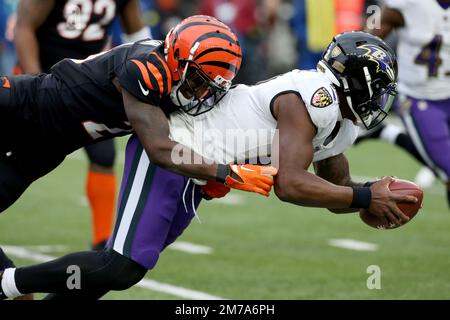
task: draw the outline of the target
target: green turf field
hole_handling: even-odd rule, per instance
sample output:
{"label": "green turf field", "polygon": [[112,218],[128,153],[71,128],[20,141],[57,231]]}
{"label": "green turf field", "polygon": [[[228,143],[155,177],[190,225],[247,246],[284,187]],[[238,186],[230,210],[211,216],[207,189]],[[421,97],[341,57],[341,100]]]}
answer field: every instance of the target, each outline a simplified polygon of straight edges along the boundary
{"label": "green turf field", "polygon": [[[450,299],[450,216],[442,184],[437,183],[430,189],[426,190],[423,209],[407,226],[394,230],[376,230],[364,225],[356,214],[335,215],[323,209],[310,209],[282,203],[273,195],[268,199],[239,192],[231,193],[238,204],[204,202],[199,211],[201,225],[195,220],[179,240],[213,248],[211,254],[195,255],[181,251],[165,250],[155,270],[148,273],[147,278],[158,282],[228,299]],[[86,249],[90,243],[90,213],[84,201],[84,172],[87,164],[82,153],[68,159],[53,173],[34,184],[19,201],[0,218],[0,243],[27,249],[32,252],[55,256],[71,251]],[[349,150],[348,154],[353,175],[366,176],[394,175],[412,180],[419,167],[412,159],[400,150],[381,142],[369,142]],[[135,287],[126,291],[110,293],[104,299],[184,299],[192,296],[189,291],[186,296],[172,291]],[[329,239],[350,239],[377,244],[377,251],[357,251],[329,246]],[[369,265],[378,265],[381,270],[381,289],[369,290],[366,285],[368,275],[366,270]],[[36,245],[60,245],[64,248],[50,248],[50,252],[43,252]],[[33,263],[29,259],[15,259],[18,265]],[[122,150],[125,139],[119,141]]]}

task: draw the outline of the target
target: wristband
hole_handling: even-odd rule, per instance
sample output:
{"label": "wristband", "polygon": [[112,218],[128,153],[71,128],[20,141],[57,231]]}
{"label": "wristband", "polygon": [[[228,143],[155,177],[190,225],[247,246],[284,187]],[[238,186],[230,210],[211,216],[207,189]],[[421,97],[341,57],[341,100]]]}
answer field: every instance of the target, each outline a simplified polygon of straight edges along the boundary
{"label": "wristband", "polygon": [[363,186],[364,187],[369,187],[373,185],[373,184],[377,182],[378,181],[368,181],[364,183]]}
{"label": "wristband", "polygon": [[230,175],[231,174],[231,170],[228,165],[220,164],[218,164],[217,167],[216,177],[216,181],[223,183],[225,183],[226,179],[226,177]]}
{"label": "wristband", "polygon": [[350,208],[368,208],[370,207],[371,199],[371,189],[368,187],[352,187],[353,191],[353,195],[352,202],[350,206]]}

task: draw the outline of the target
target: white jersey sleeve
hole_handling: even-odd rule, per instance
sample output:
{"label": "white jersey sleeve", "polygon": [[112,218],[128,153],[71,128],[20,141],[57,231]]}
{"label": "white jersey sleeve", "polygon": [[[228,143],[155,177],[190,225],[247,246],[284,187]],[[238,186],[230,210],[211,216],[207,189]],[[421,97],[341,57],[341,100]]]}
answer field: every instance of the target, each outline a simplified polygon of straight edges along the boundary
{"label": "white jersey sleeve", "polygon": [[295,77],[298,84],[298,88],[313,123],[317,127],[317,132],[313,140],[314,155],[313,162],[318,161],[335,156],[344,152],[351,146],[357,137],[358,131],[356,126],[349,119],[342,119],[337,94],[332,84],[324,77],[322,73],[312,72],[302,72]]}
{"label": "white jersey sleeve", "polygon": [[356,140],[357,132],[351,121],[341,119],[337,95],[334,88],[329,81],[323,74],[313,71],[303,71],[295,70],[253,86],[239,85],[231,90],[211,111],[196,117],[192,117],[180,112],[171,115],[169,123],[170,127],[170,138],[191,148],[201,155],[217,162],[226,163],[235,161],[240,162],[247,159],[252,159],[256,156],[260,159],[271,155],[271,146],[277,125],[277,121],[273,114],[273,104],[277,96],[286,93],[293,93],[299,95],[304,102],[311,120],[317,131],[312,142],[314,150],[314,162],[342,153]]}
{"label": "white jersey sleeve", "polygon": [[340,116],[339,104],[336,91],[329,81],[321,73],[308,71],[310,72],[295,70],[290,73],[296,88],[300,95],[306,107],[312,122],[317,129],[317,133],[314,138],[313,143],[316,146],[322,143],[331,133],[334,128],[337,121]]}

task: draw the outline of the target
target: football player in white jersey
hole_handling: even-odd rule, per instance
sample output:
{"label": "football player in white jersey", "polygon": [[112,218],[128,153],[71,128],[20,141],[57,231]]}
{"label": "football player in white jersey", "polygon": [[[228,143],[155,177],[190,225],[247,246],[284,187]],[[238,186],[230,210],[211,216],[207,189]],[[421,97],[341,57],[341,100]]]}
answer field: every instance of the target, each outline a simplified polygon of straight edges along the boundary
{"label": "football player in white jersey", "polygon": [[[363,32],[348,32],[335,37],[318,65],[318,71],[293,71],[253,86],[240,85],[231,90],[208,112],[192,117],[184,113],[173,114],[170,119],[171,138],[186,145],[210,160],[243,161],[251,151],[272,143],[273,136],[277,135],[272,148],[260,148],[268,151],[257,156],[274,156],[273,151],[280,150],[278,157],[279,172],[275,182],[277,196],[282,200],[301,205],[327,208],[335,212],[353,212],[362,209],[368,209],[389,224],[401,224],[409,219],[397,207],[397,202],[417,202],[416,197],[395,195],[387,187],[393,178],[388,177],[366,185],[351,182],[348,163],[342,152],[353,143],[357,133],[355,124],[369,128],[381,122],[392,104],[396,91],[397,64],[394,53],[381,39]],[[227,187],[217,182],[200,187],[192,180],[161,170],[148,174],[147,168],[155,167],[148,160],[145,153],[135,151],[141,149],[139,140],[133,135],[127,146],[124,175],[126,179],[121,191],[129,195],[120,206],[131,207],[133,202],[143,209],[136,214],[125,213],[116,220],[117,237],[111,239],[104,254],[113,251],[115,259],[123,256],[146,270],[154,267],[161,251],[178,237],[194,216],[202,193],[208,198],[219,197],[227,193]],[[11,270],[1,281],[0,298],[13,297],[21,293],[38,292],[56,293],[50,298],[98,298],[110,290],[124,290],[144,276],[130,269],[125,269],[100,258],[87,264],[81,259],[82,253],[77,253],[43,264]],[[274,135],[255,144],[243,144],[235,150],[215,137],[200,134],[200,141],[196,136],[200,127],[209,132],[213,130],[226,134],[226,130],[269,130]],[[71,265],[83,266],[80,290],[69,290],[66,286],[66,268]],[[158,194],[145,206],[148,191],[144,182],[158,175]],[[127,255],[127,248],[135,245],[135,234],[138,229],[146,233],[146,237],[138,239],[140,249],[138,255]],[[178,195],[178,200],[168,201],[161,200],[166,193]],[[155,233],[166,234],[162,242],[154,242]],[[306,171],[313,161],[317,176]],[[178,179],[187,179],[187,183],[177,185]],[[152,224],[146,225],[141,222],[152,218]],[[119,248],[119,238],[125,239],[125,243]],[[154,209],[159,201],[159,209]]]}
{"label": "football player in white jersey", "polygon": [[[398,49],[399,73],[398,87],[399,95],[399,114],[415,147],[409,152],[424,163],[443,181],[447,184],[447,196],[450,207],[450,58],[450,0],[385,0],[386,7],[382,11],[381,29],[373,29],[372,33],[383,38],[387,36],[394,30],[398,30]],[[399,131],[391,124],[379,130],[382,138],[391,142],[395,141]]]}
{"label": "football player in white jersey", "polygon": [[[230,149],[228,144],[214,136],[214,132],[224,133],[231,129],[244,131],[249,130],[278,129],[279,168],[275,186],[276,195],[282,200],[301,205],[328,208],[338,211],[356,211],[348,208],[367,208],[396,225],[407,219],[396,207],[397,198],[387,191],[386,185],[392,180],[388,177],[370,187],[354,184],[350,178],[348,164],[343,152],[353,143],[357,135],[357,125],[366,128],[375,127],[384,119],[396,96],[396,82],[397,68],[395,54],[381,39],[364,32],[349,32],[336,36],[327,49],[316,71],[295,70],[253,86],[237,85],[209,112],[197,117],[190,117],[181,113],[172,116],[170,122],[172,139],[191,147],[208,158],[229,162],[242,162],[253,151],[261,147],[265,142],[260,140],[259,145],[243,144]],[[307,170],[312,162],[318,175],[311,174]],[[271,152],[270,148],[262,148],[263,152]],[[258,154],[259,159],[269,154]],[[381,207],[384,200],[387,207]]]}

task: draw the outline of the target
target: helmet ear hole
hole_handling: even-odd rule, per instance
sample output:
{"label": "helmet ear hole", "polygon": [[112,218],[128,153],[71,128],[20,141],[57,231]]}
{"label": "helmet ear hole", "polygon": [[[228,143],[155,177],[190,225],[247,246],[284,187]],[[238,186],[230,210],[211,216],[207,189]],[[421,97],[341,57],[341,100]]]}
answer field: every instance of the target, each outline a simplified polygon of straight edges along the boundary
{"label": "helmet ear hole", "polygon": [[179,48],[177,48],[176,50],[175,48],[174,54],[174,58],[177,59],[178,59],[180,55]]}

